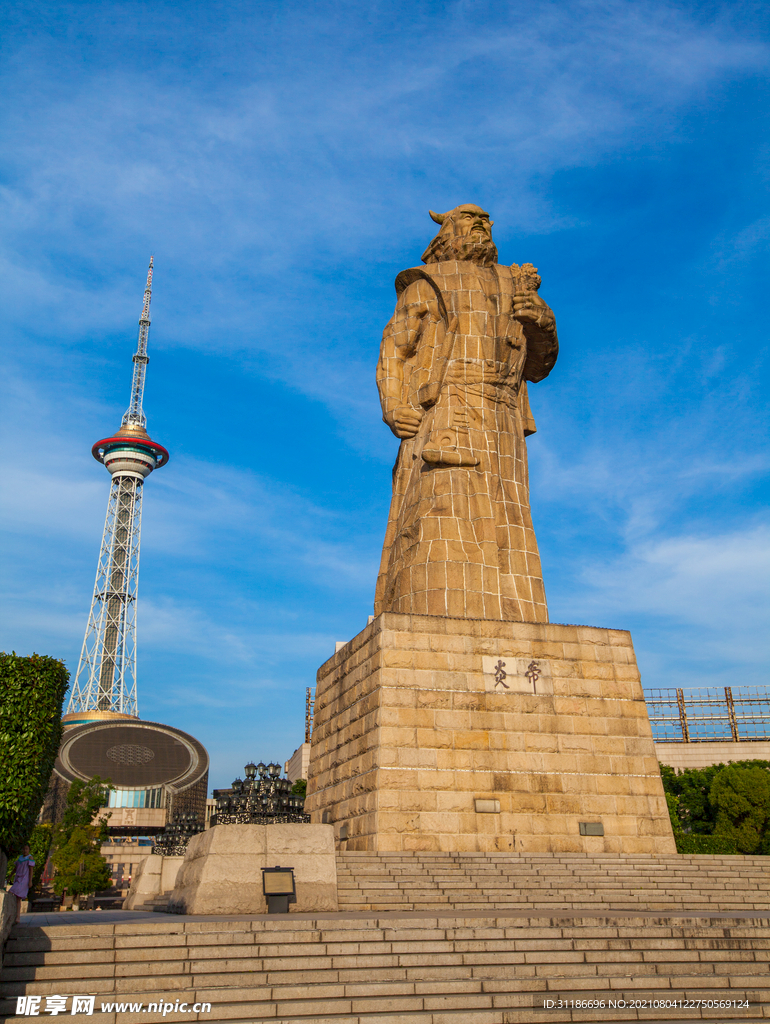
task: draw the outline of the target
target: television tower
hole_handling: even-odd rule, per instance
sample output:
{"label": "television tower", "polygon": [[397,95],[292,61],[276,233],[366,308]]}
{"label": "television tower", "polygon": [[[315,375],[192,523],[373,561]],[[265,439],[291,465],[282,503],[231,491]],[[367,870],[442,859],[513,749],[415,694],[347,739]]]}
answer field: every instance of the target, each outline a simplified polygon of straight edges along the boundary
{"label": "television tower", "polygon": [[91,607],[76,675],[67,709],[67,719],[84,714],[88,719],[117,716],[138,717],[136,690],[136,621],[143,484],[146,476],[169,461],[169,451],[149,438],[143,407],[143,397],[146,374],[153,262],[151,257],[149,266],[134,363],[130,405],[123,417],[120,429],[113,436],[97,441],[92,448],[92,455],[108,469],[112,479]]}

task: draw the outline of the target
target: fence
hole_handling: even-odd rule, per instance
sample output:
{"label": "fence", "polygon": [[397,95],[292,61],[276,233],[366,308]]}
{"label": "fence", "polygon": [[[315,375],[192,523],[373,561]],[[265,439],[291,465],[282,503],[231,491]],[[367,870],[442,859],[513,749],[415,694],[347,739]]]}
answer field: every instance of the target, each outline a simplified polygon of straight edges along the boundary
{"label": "fence", "polygon": [[738,687],[688,690],[670,688],[645,690],[645,697],[655,742],[756,741],[770,739],[770,691],[766,688]]}

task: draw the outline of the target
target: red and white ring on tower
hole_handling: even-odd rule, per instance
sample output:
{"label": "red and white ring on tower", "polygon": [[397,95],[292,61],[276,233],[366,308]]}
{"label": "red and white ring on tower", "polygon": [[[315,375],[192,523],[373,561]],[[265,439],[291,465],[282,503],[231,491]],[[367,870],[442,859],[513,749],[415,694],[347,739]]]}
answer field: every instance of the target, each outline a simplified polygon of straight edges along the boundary
{"label": "red and white ring on tower", "polygon": [[155,469],[165,465],[169,460],[169,453],[163,446],[152,440],[146,432],[140,428],[125,427],[118,431],[114,436],[97,441],[92,448],[93,457],[105,465],[111,475],[129,475],[144,479]]}

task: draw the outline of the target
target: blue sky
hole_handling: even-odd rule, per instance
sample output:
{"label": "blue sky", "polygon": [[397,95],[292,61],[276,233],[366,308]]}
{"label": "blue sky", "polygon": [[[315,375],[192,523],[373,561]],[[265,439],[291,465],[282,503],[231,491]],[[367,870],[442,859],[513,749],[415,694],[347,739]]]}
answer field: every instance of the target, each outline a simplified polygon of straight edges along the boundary
{"label": "blue sky", "polygon": [[533,261],[557,318],[562,350],[553,375],[530,392],[539,431],[529,442],[533,510],[552,620],[631,629],[646,687],[766,684],[770,527],[767,514],[768,242],[768,12],[760,3],[560,2],[260,2],[101,2],[7,4],[2,26],[3,154],[0,160],[1,284],[4,294],[1,648],[63,656],[74,673],[87,617],[108,490],[108,475],[90,456],[91,443],[116,429],[126,408],[147,257],[156,265],[145,406],[150,434],[171,450],[171,464],[150,478],[145,495],[139,618],[139,713],[193,732],[212,754],[211,785],[226,785],[250,758],[285,760],[302,738],[305,688],[334,647],[363,628],[370,613],[397,443],[381,421],[373,374],[381,332],[393,309],[395,273],[416,263],[435,230],[426,211],[477,201],[492,213],[501,263]]}

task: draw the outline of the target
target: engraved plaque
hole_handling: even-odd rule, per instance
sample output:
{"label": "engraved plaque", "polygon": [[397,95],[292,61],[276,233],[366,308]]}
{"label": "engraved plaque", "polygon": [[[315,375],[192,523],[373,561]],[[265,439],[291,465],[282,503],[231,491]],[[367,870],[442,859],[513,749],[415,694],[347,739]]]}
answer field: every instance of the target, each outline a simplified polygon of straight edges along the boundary
{"label": "engraved plaque", "polygon": [[553,694],[553,689],[550,662],[544,659],[500,656],[482,656],[485,690],[499,693],[524,693],[534,695]]}

